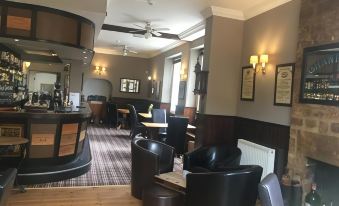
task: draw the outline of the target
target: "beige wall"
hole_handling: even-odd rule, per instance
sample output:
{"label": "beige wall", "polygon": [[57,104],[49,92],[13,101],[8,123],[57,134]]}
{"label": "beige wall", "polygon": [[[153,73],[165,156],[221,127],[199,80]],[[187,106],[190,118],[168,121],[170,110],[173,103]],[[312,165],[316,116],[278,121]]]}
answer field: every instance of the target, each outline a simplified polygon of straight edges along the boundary
{"label": "beige wall", "polygon": [[[198,46],[204,44],[204,38],[200,38],[192,42],[187,42],[175,48],[161,54],[151,59],[152,78],[156,80],[161,80],[163,85],[161,95],[160,101],[164,103],[170,103],[171,85],[171,69],[172,71],[171,63],[168,58],[174,55],[181,53],[182,57],[182,67],[188,74],[188,84],[194,83],[190,79],[193,74],[188,71],[190,71],[190,67],[195,66],[191,64],[196,62],[191,61],[191,49]],[[186,102],[190,104],[185,106],[194,106],[194,100],[193,90],[186,90]],[[193,87],[189,86],[188,88],[190,89]]]}
{"label": "beige wall", "polygon": [[235,20],[227,18],[213,16],[207,19],[206,30],[207,35],[205,37],[204,70],[209,70],[207,94],[204,101],[205,102],[205,106],[202,111],[206,114],[218,115],[235,116],[237,111],[238,87],[239,87],[238,80],[240,69],[241,53],[242,47],[243,21]]}
{"label": "beige wall", "polygon": [[[112,97],[118,97],[147,99],[148,83],[146,71],[151,69],[150,64],[150,60],[148,59],[132,57],[128,57],[114,55],[104,54],[95,54],[90,68],[85,70],[85,75],[84,79],[92,78],[99,79],[106,79],[112,83]],[[124,93],[120,92],[120,78],[127,78],[136,79],[140,80],[140,93]],[[106,68],[106,72],[101,75],[95,74],[95,66],[103,66]]]}
{"label": "beige wall", "polygon": [[[242,62],[242,66],[249,65],[249,57],[255,54],[259,55],[265,53],[269,54],[269,62],[266,75],[259,73],[256,75],[255,90],[255,101],[253,102],[240,101],[239,95],[237,96],[238,101],[237,116],[285,125],[290,125],[290,107],[276,106],[273,105],[274,97],[275,71],[277,64],[289,63],[293,63],[296,59],[298,29],[300,6],[300,0],[294,0],[288,3],[250,19],[245,22],[244,27]],[[239,87],[241,83],[241,74],[238,80]],[[239,88],[239,93],[240,95],[240,86]]]}

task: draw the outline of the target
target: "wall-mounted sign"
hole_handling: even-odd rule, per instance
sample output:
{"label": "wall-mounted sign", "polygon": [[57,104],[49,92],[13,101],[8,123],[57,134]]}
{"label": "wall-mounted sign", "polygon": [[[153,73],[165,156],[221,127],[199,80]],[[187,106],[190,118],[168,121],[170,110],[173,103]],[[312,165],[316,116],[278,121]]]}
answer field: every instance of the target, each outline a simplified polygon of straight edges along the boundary
{"label": "wall-mounted sign", "polygon": [[274,105],[281,106],[291,106],[292,102],[293,81],[293,77],[295,64],[291,63],[289,64],[285,64],[277,65],[276,69],[275,82],[274,104]]}
{"label": "wall-mounted sign", "polygon": [[242,68],[242,73],[241,92],[241,100],[246,101],[254,101],[255,82],[255,74],[256,76],[255,70],[251,67],[253,66],[247,66]]}

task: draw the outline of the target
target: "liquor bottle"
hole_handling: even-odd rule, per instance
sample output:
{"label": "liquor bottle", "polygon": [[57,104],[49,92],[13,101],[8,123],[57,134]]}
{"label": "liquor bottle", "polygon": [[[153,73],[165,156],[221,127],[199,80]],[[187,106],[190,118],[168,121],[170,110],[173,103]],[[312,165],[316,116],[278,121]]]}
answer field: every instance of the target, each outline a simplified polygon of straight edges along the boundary
{"label": "liquor bottle", "polygon": [[321,206],[321,199],[319,195],[316,191],[317,186],[314,182],[311,187],[311,191],[306,195],[305,200],[305,206]]}

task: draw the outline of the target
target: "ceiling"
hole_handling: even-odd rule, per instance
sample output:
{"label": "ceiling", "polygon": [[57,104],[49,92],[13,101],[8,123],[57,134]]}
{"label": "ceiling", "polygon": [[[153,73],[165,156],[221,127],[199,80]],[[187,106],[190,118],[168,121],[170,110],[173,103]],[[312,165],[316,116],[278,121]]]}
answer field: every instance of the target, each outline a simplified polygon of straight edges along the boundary
{"label": "ceiling", "polygon": [[151,21],[155,27],[165,27],[171,29],[165,33],[177,34],[181,37],[186,37],[197,32],[196,38],[204,35],[204,20],[212,14],[236,19],[245,20],[283,4],[292,0],[151,0],[155,4],[149,5],[146,0],[49,0],[10,0],[12,1],[40,5],[54,8],[74,13],[89,19],[95,23],[96,27],[95,50],[97,53],[122,54],[121,48],[114,48],[112,44],[123,44],[128,46],[129,48],[138,52],[137,56],[147,58],[152,57],[177,45],[184,43],[184,41],[156,38],[146,39],[135,37],[131,34],[101,30],[102,24],[106,24],[134,28],[138,28],[133,24],[143,25],[145,21]]}
{"label": "ceiling", "polygon": [[[186,31],[193,29],[196,25],[203,24],[206,17],[216,12],[221,15],[244,20],[273,8],[291,0],[152,0],[155,4],[149,5],[146,0],[108,0],[107,14],[104,23],[114,25],[133,28],[137,28],[133,24],[143,25],[143,22],[148,21],[152,22],[157,27],[165,27],[171,29],[165,33],[179,34],[184,35]],[[117,43],[126,45],[139,52],[139,57],[152,57],[162,52],[176,44],[181,44],[176,40],[171,40],[159,38],[144,39],[135,37],[131,34],[102,30],[95,44],[95,51],[100,53],[121,54],[121,52],[111,46]],[[204,29],[204,26],[200,27],[198,31]]]}

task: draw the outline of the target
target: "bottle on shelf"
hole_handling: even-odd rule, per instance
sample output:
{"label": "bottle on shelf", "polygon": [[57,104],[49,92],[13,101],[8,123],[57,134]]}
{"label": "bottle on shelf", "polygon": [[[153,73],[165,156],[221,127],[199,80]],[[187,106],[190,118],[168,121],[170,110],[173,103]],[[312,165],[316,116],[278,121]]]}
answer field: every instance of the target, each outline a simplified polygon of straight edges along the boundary
{"label": "bottle on shelf", "polygon": [[317,192],[316,189],[317,191],[317,186],[314,182],[311,187],[311,191],[306,195],[305,200],[305,206],[322,206],[321,204],[321,200],[320,196]]}

